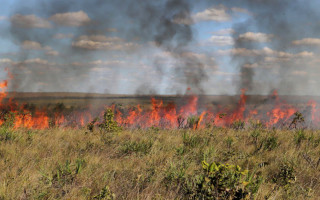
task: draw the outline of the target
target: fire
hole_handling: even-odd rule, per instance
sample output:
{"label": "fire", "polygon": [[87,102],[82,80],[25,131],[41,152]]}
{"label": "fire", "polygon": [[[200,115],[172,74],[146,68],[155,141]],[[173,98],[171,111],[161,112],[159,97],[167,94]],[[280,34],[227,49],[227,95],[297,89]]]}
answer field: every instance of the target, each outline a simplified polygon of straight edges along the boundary
{"label": "fire", "polygon": [[[248,122],[252,119],[263,122],[268,127],[280,126],[289,123],[298,109],[293,106],[281,101],[276,90],[267,99],[272,103],[265,105],[261,109],[257,108],[252,109],[247,104],[247,99],[246,90],[242,89],[238,104],[232,107],[228,107],[218,106],[216,109],[210,108],[199,107],[199,98],[195,95],[190,95],[186,96],[186,103],[178,106],[172,102],[165,102],[151,97],[151,105],[149,108],[144,105],[138,105],[127,108],[114,106],[111,107],[115,114],[114,119],[120,125],[127,128],[133,128],[137,127],[144,128],[155,127],[168,128],[189,128],[198,129],[203,128],[205,124],[209,124],[222,127],[229,126],[238,121]],[[8,79],[0,82],[0,106],[3,111],[0,117],[0,126],[11,120],[14,129],[24,128],[31,129],[46,129],[53,126],[64,127],[83,127],[93,121],[95,115],[88,109],[79,110],[67,114],[60,110],[50,114],[47,109],[42,109],[29,110],[22,105],[18,105],[12,98],[4,104],[3,101],[7,96]],[[320,109],[315,101],[311,100],[308,103],[309,112],[311,116],[310,118],[313,124],[318,124],[320,121]],[[13,78],[12,74],[8,71],[9,78]],[[103,111],[98,115],[103,117]]]}

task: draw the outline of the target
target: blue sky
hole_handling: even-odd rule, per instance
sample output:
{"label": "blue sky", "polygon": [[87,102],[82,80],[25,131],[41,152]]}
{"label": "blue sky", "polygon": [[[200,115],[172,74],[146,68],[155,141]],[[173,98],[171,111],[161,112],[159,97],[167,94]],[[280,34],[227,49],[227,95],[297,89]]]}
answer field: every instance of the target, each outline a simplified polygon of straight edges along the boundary
{"label": "blue sky", "polygon": [[11,0],[2,2],[0,9],[0,28],[1,32],[0,43],[0,63],[2,70],[0,78],[5,79],[7,75],[3,68],[8,68],[15,77],[9,83],[10,91],[53,92],[59,91],[68,92],[90,92],[124,94],[184,94],[189,87],[194,93],[211,94],[237,94],[243,87],[253,94],[267,94],[275,88],[284,94],[319,95],[317,89],[320,83],[317,78],[319,61],[317,57],[320,44],[320,40],[317,36],[320,29],[320,16],[315,9],[320,3],[316,1],[303,2],[299,0],[269,1],[254,1],[250,0],[236,1],[210,1],[166,0],[154,2],[124,0],[120,2],[95,0],[91,1],[33,0],[27,1]]}

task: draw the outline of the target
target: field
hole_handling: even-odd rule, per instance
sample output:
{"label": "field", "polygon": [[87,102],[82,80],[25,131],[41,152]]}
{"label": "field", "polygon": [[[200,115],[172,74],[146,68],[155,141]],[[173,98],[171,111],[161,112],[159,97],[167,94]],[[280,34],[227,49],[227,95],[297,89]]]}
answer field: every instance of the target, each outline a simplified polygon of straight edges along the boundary
{"label": "field", "polygon": [[[319,173],[319,166],[320,137],[318,131],[281,130],[252,129],[244,130],[235,130],[228,128],[217,128],[213,127],[200,130],[161,130],[156,128],[145,130],[125,130],[113,132],[98,130],[91,132],[85,129],[76,130],[66,129],[56,129],[32,131],[28,130],[13,130],[1,129],[0,142],[0,199],[147,199],[196,199],[210,190],[197,186],[200,177],[205,175],[201,161],[238,165],[245,170],[249,170],[248,174],[244,174],[243,178],[248,181],[248,177],[252,175],[252,188],[247,190],[257,199],[319,199],[320,194]],[[225,193],[232,196],[235,188],[242,187],[243,182],[238,183],[224,173],[220,176],[226,176],[226,186],[220,186],[219,192],[213,193],[219,199],[217,195]]]}
{"label": "field", "polygon": [[[236,122],[232,126],[220,127],[210,124],[201,127],[189,125],[179,128],[149,127],[145,128],[135,127],[122,127],[115,121],[113,111],[105,112],[104,119],[100,124],[89,124],[81,128],[53,126],[42,130],[23,128],[15,128],[9,123],[4,123],[0,128],[0,199],[319,199],[320,195],[319,171],[320,167],[320,130],[308,128],[289,128],[285,126],[278,128],[266,127],[258,121]],[[58,102],[63,102],[67,108],[71,106],[85,107],[88,103],[97,105],[104,102],[130,105],[139,103],[144,107],[148,107],[149,97],[87,97],[71,96],[63,98],[50,96],[41,98],[24,94],[20,98],[15,97],[16,101],[34,104],[38,107],[52,105]],[[238,97],[228,97],[230,102],[219,97],[199,98],[207,104],[223,103],[227,105],[233,102],[237,102]],[[177,105],[185,100],[181,97],[175,97],[167,96],[162,98],[165,102],[173,100]],[[261,101],[263,97],[251,99],[251,106],[255,105],[254,100]],[[197,123],[189,119],[187,123]],[[297,97],[296,102],[303,101]]]}

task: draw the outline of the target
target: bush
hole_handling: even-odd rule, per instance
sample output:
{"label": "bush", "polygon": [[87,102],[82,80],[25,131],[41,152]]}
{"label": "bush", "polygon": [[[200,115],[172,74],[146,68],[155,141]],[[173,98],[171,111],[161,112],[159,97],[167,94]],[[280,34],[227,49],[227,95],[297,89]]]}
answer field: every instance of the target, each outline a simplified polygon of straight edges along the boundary
{"label": "bush", "polygon": [[288,163],[284,163],[280,165],[277,172],[272,178],[273,182],[276,183],[281,186],[287,186],[295,182],[296,179],[295,172],[293,165]]}
{"label": "bush", "polygon": [[153,144],[151,141],[144,141],[138,142],[134,141],[130,141],[123,144],[120,150],[122,154],[130,154],[135,153],[148,154],[150,151]]}
{"label": "bush", "polygon": [[274,149],[278,146],[278,138],[274,136],[270,136],[266,138],[264,142],[264,150],[266,150],[270,151]]}
{"label": "bush", "polygon": [[205,141],[204,140],[203,138],[199,136],[193,135],[187,133],[183,133],[182,138],[183,138],[183,142],[184,146],[191,148],[195,148],[196,147]]}
{"label": "bush", "polygon": [[200,117],[198,116],[192,116],[188,118],[187,121],[187,128],[197,129],[198,128],[198,124],[200,120]]}
{"label": "bush", "polygon": [[237,120],[236,122],[235,120],[231,126],[233,129],[238,130],[243,130],[245,126],[245,122],[240,120]]}
{"label": "bush", "polygon": [[111,192],[108,186],[106,185],[100,192],[98,195],[94,196],[93,200],[94,199],[101,200],[103,199],[108,200],[114,200],[115,198],[115,194]]}
{"label": "bush", "polygon": [[1,127],[0,130],[0,141],[5,141],[3,142],[12,141],[17,137],[13,132],[13,131],[8,128],[4,127]]}
{"label": "bush", "polygon": [[253,198],[255,193],[257,192],[262,181],[260,178],[255,176],[255,174],[250,174],[248,170],[242,170],[238,165],[234,165],[224,164],[214,162],[209,164],[203,160],[202,165],[203,170],[201,175],[196,179],[196,184],[194,189],[189,192],[193,199],[246,199]]}
{"label": "bush", "polygon": [[114,119],[114,111],[113,113],[112,109],[108,108],[104,113],[103,117],[103,121],[100,125],[100,129],[101,128],[107,131],[108,132],[113,132],[121,130],[121,128]]}
{"label": "bush", "polygon": [[303,130],[298,130],[295,135],[294,137],[294,141],[295,143],[298,147],[300,146],[302,141],[307,139],[307,138]]}

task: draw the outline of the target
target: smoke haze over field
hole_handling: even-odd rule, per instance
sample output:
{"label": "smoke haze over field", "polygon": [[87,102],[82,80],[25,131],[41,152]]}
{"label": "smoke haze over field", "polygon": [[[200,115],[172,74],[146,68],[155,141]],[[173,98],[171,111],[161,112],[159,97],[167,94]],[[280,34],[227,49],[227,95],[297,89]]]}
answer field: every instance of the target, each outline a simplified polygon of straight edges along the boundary
{"label": "smoke haze over field", "polygon": [[[88,92],[134,94],[184,94],[189,87],[194,94],[234,94],[243,89],[252,94],[267,94],[274,89],[278,89],[280,94],[320,95],[317,89],[320,84],[318,77],[320,75],[319,56],[320,39],[318,35],[320,28],[320,14],[316,10],[320,5],[319,1],[284,0],[280,1],[274,0],[209,1],[173,0],[149,1],[139,0],[135,1],[127,0],[120,1],[96,0],[87,1],[83,0],[33,0],[29,1],[16,0],[5,2],[0,11],[0,24],[1,36],[0,64],[2,68],[8,67],[14,78],[8,83],[11,91],[50,92],[58,91],[69,92]],[[1,78],[6,79],[6,72],[2,69]]]}

